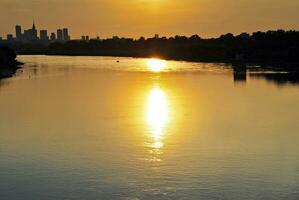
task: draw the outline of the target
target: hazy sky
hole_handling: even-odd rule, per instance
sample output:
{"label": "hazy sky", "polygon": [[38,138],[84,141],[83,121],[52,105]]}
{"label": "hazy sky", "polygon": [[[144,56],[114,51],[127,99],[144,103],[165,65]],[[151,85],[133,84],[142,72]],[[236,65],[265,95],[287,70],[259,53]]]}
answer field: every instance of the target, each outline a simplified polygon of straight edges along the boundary
{"label": "hazy sky", "polygon": [[156,32],[162,36],[199,34],[204,37],[214,37],[226,32],[238,33],[246,31],[251,32],[259,30],[280,29],[299,29],[299,0],[0,0],[0,35],[5,37],[6,33],[14,33],[14,28],[15,24],[20,24],[25,28],[31,27],[33,18],[35,21],[38,29],[42,28],[46,28],[52,31],[65,26],[69,27],[71,36],[78,37],[84,34],[93,36],[108,37],[115,35],[128,37],[153,36]]}

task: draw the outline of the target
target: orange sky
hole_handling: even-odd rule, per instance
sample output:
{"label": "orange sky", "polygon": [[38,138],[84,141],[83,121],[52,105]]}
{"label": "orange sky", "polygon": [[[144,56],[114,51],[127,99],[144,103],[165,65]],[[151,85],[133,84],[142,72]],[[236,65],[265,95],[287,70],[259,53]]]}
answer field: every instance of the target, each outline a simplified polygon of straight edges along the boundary
{"label": "orange sky", "polygon": [[238,33],[246,31],[251,32],[259,30],[280,29],[299,29],[299,0],[188,0],[85,0],[0,0],[0,36],[5,37],[6,33],[14,33],[14,28],[15,24],[21,24],[25,28],[30,28],[33,18],[36,22],[37,28],[47,28],[51,32],[60,27],[68,26],[70,30],[70,34],[77,39],[83,34],[105,38],[115,35],[138,38],[140,36],[152,36],[157,33],[163,36],[200,34],[203,37],[214,37],[226,32]]}

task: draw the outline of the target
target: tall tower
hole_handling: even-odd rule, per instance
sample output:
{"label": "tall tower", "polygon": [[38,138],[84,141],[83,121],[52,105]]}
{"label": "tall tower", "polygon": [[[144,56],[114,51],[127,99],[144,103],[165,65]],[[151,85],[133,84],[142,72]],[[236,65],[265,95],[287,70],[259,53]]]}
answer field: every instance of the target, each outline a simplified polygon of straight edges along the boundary
{"label": "tall tower", "polygon": [[56,36],[54,32],[52,32],[50,38],[51,41],[55,41],[56,40]]}
{"label": "tall tower", "polygon": [[31,31],[31,36],[33,40],[37,40],[38,39],[37,35],[37,31],[34,21],[33,22],[33,23]]}
{"label": "tall tower", "polygon": [[58,41],[62,41],[63,39],[63,33],[61,29],[58,29],[57,32],[57,39]]}
{"label": "tall tower", "polygon": [[16,31],[16,39],[17,41],[21,41],[22,39],[22,29],[20,25],[16,25],[15,29]]}
{"label": "tall tower", "polygon": [[40,40],[44,41],[48,41],[49,39],[48,35],[47,30],[40,30]]}
{"label": "tall tower", "polygon": [[70,40],[70,36],[69,35],[68,30],[69,29],[65,28],[63,30],[63,40],[66,41]]}

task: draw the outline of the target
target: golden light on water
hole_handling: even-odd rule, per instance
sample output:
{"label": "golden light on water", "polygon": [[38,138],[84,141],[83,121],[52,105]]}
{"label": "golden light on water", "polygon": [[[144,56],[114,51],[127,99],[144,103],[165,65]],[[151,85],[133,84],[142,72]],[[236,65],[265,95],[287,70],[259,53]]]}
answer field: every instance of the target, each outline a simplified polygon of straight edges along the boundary
{"label": "golden light on water", "polygon": [[164,60],[153,58],[152,59],[148,59],[147,61],[147,65],[150,70],[150,71],[155,72],[159,72],[163,71],[166,67],[166,61]]}
{"label": "golden light on water", "polygon": [[158,87],[154,87],[151,91],[148,98],[147,113],[147,121],[150,128],[150,133],[153,140],[153,144],[151,146],[156,149],[159,149],[163,147],[163,131],[169,120],[169,116],[168,101],[166,96],[164,92]]}

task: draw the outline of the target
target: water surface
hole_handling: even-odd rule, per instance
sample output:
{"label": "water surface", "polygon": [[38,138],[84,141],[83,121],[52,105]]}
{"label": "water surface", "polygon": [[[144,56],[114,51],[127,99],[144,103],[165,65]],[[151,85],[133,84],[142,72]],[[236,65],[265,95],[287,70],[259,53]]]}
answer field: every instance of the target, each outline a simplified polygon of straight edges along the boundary
{"label": "water surface", "polygon": [[72,200],[117,199],[130,200],[177,199],[188,200],[197,199],[210,200],[215,199],[232,200],[261,199],[299,199],[299,122],[299,90],[297,79],[284,72],[277,73],[270,71],[251,70],[245,71],[242,67],[222,64],[195,63],[128,58],[98,57],[68,57],[22,56],[18,58],[27,64],[12,78],[0,81],[0,200],[56,200],[67,199]]}

